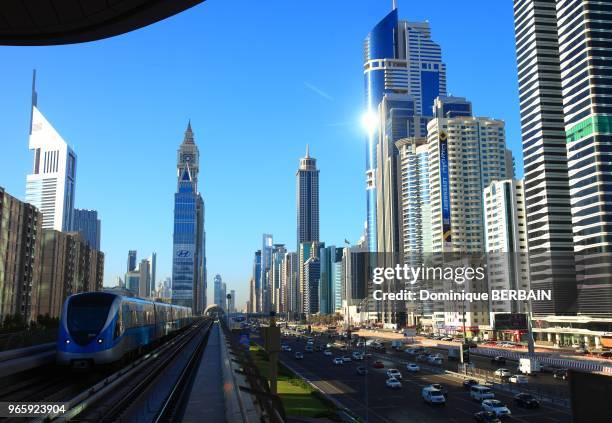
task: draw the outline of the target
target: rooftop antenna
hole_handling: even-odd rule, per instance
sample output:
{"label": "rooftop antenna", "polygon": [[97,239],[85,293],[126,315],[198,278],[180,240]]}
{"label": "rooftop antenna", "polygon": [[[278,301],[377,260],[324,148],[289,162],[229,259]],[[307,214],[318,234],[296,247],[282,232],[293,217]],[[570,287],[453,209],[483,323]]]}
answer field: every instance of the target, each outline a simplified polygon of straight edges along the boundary
{"label": "rooftop antenna", "polygon": [[36,82],[36,69],[33,69],[32,83],[31,102],[31,106],[30,127],[30,135],[32,134],[33,116],[33,108],[38,106],[37,105],[37,101]]}
{"label": "rooftop antenna", "polygon": [[392,0],[392,10],[398,9],[397,8],[396,0]]}

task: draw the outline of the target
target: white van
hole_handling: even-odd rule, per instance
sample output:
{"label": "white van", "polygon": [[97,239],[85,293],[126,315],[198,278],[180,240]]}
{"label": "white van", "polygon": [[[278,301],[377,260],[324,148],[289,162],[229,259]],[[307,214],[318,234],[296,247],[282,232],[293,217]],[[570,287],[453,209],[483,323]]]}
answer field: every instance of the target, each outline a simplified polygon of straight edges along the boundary
{"label": "white van", "polygon": [[422,394],[423,400],[431,404],[445,404],[446,400],[445,396],[444,396],[443,392],[431,386],[427,386],[422,389]]}
{"label": "white van", "polygon": [[474,400],[481,401],[487,399],[494,399],[495,397],[494,393],[491,388],[481,385],[475,385],[470,388],[470,395]]}

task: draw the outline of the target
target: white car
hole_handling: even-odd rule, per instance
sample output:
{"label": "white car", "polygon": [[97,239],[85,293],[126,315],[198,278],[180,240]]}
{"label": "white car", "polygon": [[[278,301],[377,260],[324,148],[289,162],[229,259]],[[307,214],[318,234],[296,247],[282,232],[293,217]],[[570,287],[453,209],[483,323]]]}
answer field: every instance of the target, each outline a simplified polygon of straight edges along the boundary
{"label": "white car", "polygon": [[350,362],[352,361],[351,357],[347,356],[343,356],[341,359],[345,362]]}
{"label": "white car", "polygon": [[498,417],[506,416],[510,416],[511,414],[510,410],[504,405],[501,401],[493,399],[484,399],[481,404],[483,411],[488,411],[494,413]]}
{"label": "white car", "polygon": [[521,384],[528,383],[529,381],[528,377],[524,375],[512,375],[509,379],[510,382],[513,383]]}
{"label": "white car", "polygon": [[508,377],[512,376],[512,374],[509,369],[501,368],[494,371],[495,375],[502,377]]}
{"label": "white car", "polygon": [[353,352],[352,357],[353,359],[358,360],[363,360],[363,354],[359,352],[355,351],[357,352]]}
{"label": "white car", "polygon": [[408,363],[406,366],[407,371],[412,372],[416,372],[420,371],[420,367],[417,364],[413,363]]}
{"label": "white car", "polygon": [[393,389],[397,389],[402,387],[401,382],[398,380],[394,378],[390,378],[386,380],[386,386]]}
{"label": "white car", "polygon": [[342,358],[340,357],[336,357],[335,359],[334,357],[333,363],[336,365],[342,365],[344,362]]}
{"label": "white car", "polygon": [[328,349],[325,349],[327,350],[323,350],[325,351],[323,352],[325,356],[332,356],[332,351]]}
{"label": "white car", "polygon": [[386,371],[387,378],[394,378],[400,380],[402,379],[402,376],[399,370],[397,369],[390,369]]}
{"label": "white car", "polygon": [[443,392],[437,389],[432,386],[427,386],[423,388],[422,393],[423,400],[431,404],[445,404],[446,398]]}

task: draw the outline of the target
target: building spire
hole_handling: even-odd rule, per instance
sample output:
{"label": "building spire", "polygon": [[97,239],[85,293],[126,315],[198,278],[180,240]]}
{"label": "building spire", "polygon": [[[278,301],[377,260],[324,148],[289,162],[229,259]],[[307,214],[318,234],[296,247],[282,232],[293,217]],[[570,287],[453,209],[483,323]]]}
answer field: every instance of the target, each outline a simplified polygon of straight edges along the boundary
{"label": "building spire", "polygon": [[306,154],[305,158],[309,158],[310,157],[309,154],[309,144],[307,144],[306,147]]}
{"label": "building spire", "polygon": [[184,139],[183,143],[187,143],[192,144],[194,143],[193,131],[192,131],[190,119],[189,119],[187,127],[185,132]]}
{"label": "building spire", "polygon": [[392,0],[392,10],[398,9],[397,8],[396,0]]}
{"label": "building spire", "polygon": [[37,105],[37,101],[36,82],[36,69],[33,69],[32,83],[31,102],[30,130],[29,132],[30,136],[32,134],[33,116],[33,108],[38,106]]}

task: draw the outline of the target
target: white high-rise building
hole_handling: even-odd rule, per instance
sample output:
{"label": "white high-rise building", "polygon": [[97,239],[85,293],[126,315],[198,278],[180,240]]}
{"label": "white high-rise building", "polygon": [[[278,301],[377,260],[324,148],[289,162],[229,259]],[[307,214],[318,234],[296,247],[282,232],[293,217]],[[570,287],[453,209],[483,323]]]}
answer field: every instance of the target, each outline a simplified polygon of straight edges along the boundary
{"label": "white high-rise building", "polygon": [[434,118],[428,125],[428,146],[430,177],[430,190],[432,225],[432,251],[437,252],[482,252],[485,246],[484,239],[482,190],[493,181],[506,178],[505,153],[505,127],[503,121],[482,117],[456,117],[454,118]]}
{"label": "white high-rise building", "polygon": [[[506,178],[506,163],[505,130],[503,121],[482,117],[461,116],[447,117],[442,113],[428,123],[428,145],[431,216],[432,251],[438,253],[449,253],[480,254],[485,250],[483,205],[483,189],[493,181]],[[489,324],[488,304],[482,301],[437,303],[433,305],[434,325],[438,327],[444,327],[447,332],[467,332],[476,333],[480,326]],[[476,293],[486,291],[486,281],[477,282],[472,279],[471,283],[462,285],[459,290]],[[435,288],[447,291],[458,288],[448,283],[439,284],[434,283]],[[473,266],[470,260],[477,256],[465,256],[461,263],[452,263],[457,266]],[[444,104],[439,104],[440,111],[444,109]]]}
{"label": "white high-rise building", "polygon": [[[493,182],[483,190],[486,250],[488,258],[487,268],[489,293],[493,290],[510,289],[514,290],[518,289],[525,290],[529,289],[529,270],[526,219],[524,185],[522,180],[507,179]],[[521,313],[526,312],[524,301],[495,301],[489,300],[490,313]],[[491,316],[491,322],[495,317]]]}
{"label": "white high-rise building", "polygon": [[34,73],[32,91],[32,106],[31,123],[29,139],[29,149],[34,152],[34,162],[32,172],[26,177],[26,189],[25,200],[39,209],[43,215],[42,229],[54,229],[60,231],[68,231],[72,228],[76,174],[76,154],[37,108],[37,95],[35,89],[35,71]]}

